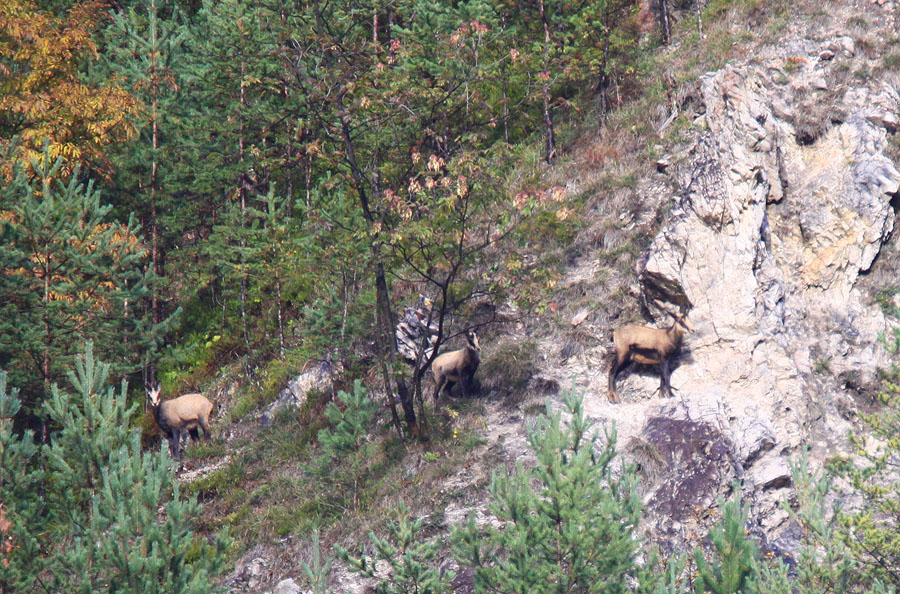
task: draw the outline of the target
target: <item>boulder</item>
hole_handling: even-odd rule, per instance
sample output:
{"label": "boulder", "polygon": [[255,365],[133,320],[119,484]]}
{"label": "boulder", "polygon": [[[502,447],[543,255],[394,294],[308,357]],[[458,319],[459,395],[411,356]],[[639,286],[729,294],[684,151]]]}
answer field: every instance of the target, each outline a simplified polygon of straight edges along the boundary
{"label": "boulder", "polygon": [[285,388],[281,390],[276,400],[269,405],[262,413],[261,422],[263,426],[268,426],[279,411],[289,407],[297,408],[306,402],[307,395],[312,391],[329,392],[333,390],[333,378],[342,372],[342,366],[328,361],[322,361],[308,368],[289,382]]}

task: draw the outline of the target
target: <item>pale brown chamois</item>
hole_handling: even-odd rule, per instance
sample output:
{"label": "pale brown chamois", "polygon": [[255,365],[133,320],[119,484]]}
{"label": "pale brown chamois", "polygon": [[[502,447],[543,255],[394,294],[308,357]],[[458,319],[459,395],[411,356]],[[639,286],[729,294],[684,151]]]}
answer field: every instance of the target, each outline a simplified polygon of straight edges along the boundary
{"label": "pale brown chamois", "polygon": [[435,382],[434,400],[438,398],[441,388],[445,387],[447,394],[451,396],[451,388],[456,383],[460,384],[464,396],[468,397],[471,387],[471,382],[480,362],[480,346],[477,334],[473,331],[468,331],[466,335],[467,345],[462,349],[442,354],[435,359],[432,364],[432,371]]}
{"label": "pale brown chamois", "polygon": [[630,361],[646,365],[660,365],[660,391],[663,396],[672,397],[670,381],[670,359],[679,352],[684,334],[693,332],[693,328],[687,320],[684,312],[672,315],[674,319],[672,326],[666,330],[634,325],[623,326],[613,332],[614,351],[609,372],[608,389],[608,401],[619,403],[620,399],[615,387],[616,374]]}
{"label": "pale brown chamois", "polygon": [[209,418],[214,407],[213,403],[201,394],[197,393],[186,394],[170,400],[160,401],[160,384],[155,386],[147,385],[146,389],[156,422],[162,432],[166,437],[169,443],[170,451],[175,459],[180,457],[180,445],[182,436],[187,432],[194,442],[198,441],[199,435],[198,427],[203,429],[205,440],[210,440]]}

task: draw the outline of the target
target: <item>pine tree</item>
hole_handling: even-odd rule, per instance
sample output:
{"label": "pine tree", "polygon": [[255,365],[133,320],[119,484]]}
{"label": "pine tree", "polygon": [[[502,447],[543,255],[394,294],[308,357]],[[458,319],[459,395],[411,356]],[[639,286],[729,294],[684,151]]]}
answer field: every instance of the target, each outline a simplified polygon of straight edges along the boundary
{"label": "pine tree", "polygon": [[436,539],[423,542],[422,537],[424,518],[412,519],[407,508],[402,505],[397,514],[398,518],[388,525],[389,536],[383,539],[370,532],[371,545],[374,550],[374,556],[370,558],[361,550],[358,557],[354,557],[350,552],[338,546],[335,549],[338,557],[347,563],[352,571],[370,578],[375,577],[376,562],[381,561],[387,563],[390,568],[390,578],[381,580],[375,588],[376,594],[443,594],[450,591],[450,583],[455,575],[450,571],[443,571],[434,565],[442,543]]}
{"label": "pine tree", "polygon": [[[141,452],[139,431],[128,427],[136,407],[128,407],[124,381],[118,393],[106,385],[111,366],[95,361],[90,342],[83,356],[76,360],[75,369],[67,374],[75,394],[70,394],[55,385],[45,410],[58,430],[39,454],[34,451],[31,435],[15,438],[0,424],[0,441],[9,455],[18,455],[25,463],[11,468],[3,465],[0,486],[0,496],[11,508],[6,511],[15,525],[13,550],[7,557],[15,574],[0,570],[0,577],[17,588],[68,592],[203,593],[211,591],[210,581],[223,567],[227,536],[218,534],[213,545],[202,544],[193,533],[192,520],[200,509],[195,499],[184,499],[174,478],[174,467],[165,447],[155,452]],[[32,485],[39,481],[44,493],[25,498],[26,506],[9,497],[18,484]],[[15,407],[15,394],[8,394],[0,375],[0,407],[12,412]]]}
{"label": "pine tree", "polygon": [[[114,201],[119,211],[132,212],[139,218],[147,238],[150,266],[157,278],[165,277],[166,256],[183,237],[185,226],[197,222],[192,202],[175,198],[185,181],[175,176],[181,156],[181,130],[185,116],[184,82],[187,56],[186,43],[190,37],[190,29],[177,4],[166,0],[148,0],[130,4],[128,8],[112,15],[112,22],[104,32],[104,46],[105,68],[101,69],[104,76],[115,75],[129,84],[132,92],[146,106],[134,123],[139,132],[135,142],[119,144],[111,156],[116,168],[112,186]],[[166,317],[161,284],[150,293],[146,304],[156,325]],[[155,369],[151,365],[144,379],[155,382]]]}
{"label": "pine tree", "polygon": [[350,501],[356,508],[359,489],[367,480],[372,448],[366,445],[366,439],[377,408],[375,402],[368,397],[367,392],[361,381],[357,379],[354,383],[353,393],[339,391],[337,397],[338,402],[328,402],[324,414],[331,426],[318,431],[318,439],[322,452],[316,462],[316,473],[341,499]]}
{"label": "pine tree", "polygon": [[565,592],[608,593],[629,592],[628,578],[638,573],[635,562],[638,543],[634,533],[640,514],[640,501],[636,491],[634,470],[628,466],[616,472],[615,430],[607,432],[605,444],[600,444],[597,432],[591,433],[583,411],[581,398],[568,394],[565,399],[566,412],[572,415],[569,424],[563,427],[560,412],[549,412],[541,425],[529,434],[529,443],[537,458],[536,466],[527,468],[519,462],[513,474],[493,476],[491,512],[502,522],[502,528],[477,528],[473,518],[453,534],[454,550],[461,563],[475,569],[475,592],[498,591],[525,594],[560,594]]}
{"label": "pine tree", "polygon": [[707,561],[700,549],[693,551],[698,570],[697,584],[699,592],[710,592],[714,594],[737,594],[748,590],[748,584],[756,582],[757,574],[756,562],[758,555],[758,548],[745,534],[748,509],[741,505],[739,485],[735,484],[735,497],[724,504],[724,513],[720,524],[712,527],[708,533],[712,548],[711,554],[713,558],[711,562]]}
{"label": "pine tree", "polygon": [[112,362],[116,375],[130,373],[139,367],[141,357],[151,351],[164,325],[155,325],[141,312],[140,303],[154,277],[145,268],[145,251],[138,227],[131,221],[121,224],[109,219],[110,206],[101,204],[98,190],[91,181],[82,184],[77,171],[67,178],[63,177],[63,158],[52,160],[46,148],[42,161],[32,161],[34,176],[29,179],[21,171],[0,195],[0,210],[8,213],[3,249],[7,267],[0,277],[0,299],[3,315],[0,321],[0,360],[4,360],[15,382],[24,389],[26,407],[31,414],[38,414],[40,400],[49,396],[49,385],[63,378],[63,370],[71,365],[76,344],[85,336],[93,336],[97,351]]}
{"label": "pine tree", "polygon": [[[841,510],[839,516],[844,542],[870,578],[879,578],[886,584],[900,587],[900,466],[897,461],[900,457],[900,367],[895,363],[883,375],[882,389],[878,396],[883,409],[873,414],[862,416],[871,436],[851,434],[851,443],[859,460],[855,463],[850,459],[837,461],[833,467],[834,472],[850,482],[855,494],[862,498],[864,504],[856,510]],[[900,352],[900,328],[895,328],[890,336],[883,339],[886,349],[895,356]]]}
{"label": "pine tree", "polygon": [[38,538],[47,522],[39,496],[40,488],[44,478],[39,463],[39,449],[32,431],[21,433],[14,431],[14,421],[20,413],[21,407],[17,389],[7,387],[7,374],[0,371],[0,593],[15,592],[34,582],[37,576],[36,565],[31,561],[41,556],[41,543]]}

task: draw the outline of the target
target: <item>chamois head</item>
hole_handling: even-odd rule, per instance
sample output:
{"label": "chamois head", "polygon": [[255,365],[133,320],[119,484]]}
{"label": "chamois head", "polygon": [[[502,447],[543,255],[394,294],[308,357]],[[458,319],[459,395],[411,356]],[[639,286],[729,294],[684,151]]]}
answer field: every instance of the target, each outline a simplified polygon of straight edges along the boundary
{"label": "chamois head", "polygon": [[476,353],[480,352],[480,346],[479,339],[475,331],[471,330],[466,333],[467,344],[467,348],[474,350]]}
{"label": "chamois head", "polygon": [[610,402],[619,402],[619,397],[615,387],[615,381],[618,371],[630,361],[648,365],[660,365],[660,390],[662,394],[671,397],[669,360],[679,352],[684,334],[692,332],[693,328],[686,318],[687,313],[683,310],[676,314],[671,314],[673,318],[672,326],[667,329],[662,329],[631,325],[624,326],[614,331],[613,335],[614,351],[610,367],[608,382],[608,398]]}

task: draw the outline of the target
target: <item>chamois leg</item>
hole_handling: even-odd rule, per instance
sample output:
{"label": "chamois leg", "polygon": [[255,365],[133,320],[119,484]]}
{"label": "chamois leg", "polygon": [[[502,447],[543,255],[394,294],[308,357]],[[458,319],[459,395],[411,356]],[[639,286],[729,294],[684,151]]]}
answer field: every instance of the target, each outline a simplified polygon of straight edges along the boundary
{"label": "chamois leg", "polygon": [[672,394],[670,382],[670,370],[668,361],[666,358],[662,358],[660,362],[660,369],[661,381],[660,388],[661,396],[671,398]]}
{"label": "chamois leg", "polygon": [[168,437],[170,452],[173,458],[177,459],[180,458],[180,448],[181,434],[179,430],[173,430],[169,433]]}
{"label": "chamois leg", "polygon": [[447,379],[446,382],[444,390],[445,390],[447,396],[452,398],[452,390],[453,384],[454,386],[456,382]]}
{"label": "chamois leg", "polygon": [[196,427],[189,429],[188,432],[192,441],[193,442],[197,442],[200,438],[199,429]]}
{"label": "chamois leg", "polygon": [[628,352],[620,356],[618,352],[616,352],[611,362],[608,379],[608,401],[615,403],[621,401],[615,387],[616,376],[618,372],[626,362],[628,356]]}
{"label": "chamois leg", "polygon": [[199,424],[203,431],[203,436],[206,441],[210,441],[211,437],[211,431],[209,426],[208,421],[201,416],[199,420]]}
{"label": "chamois leg", "polygon": [[437,402],[438,398],[439,398],[441,389],[443,386],[446,380],[446,378],[442,378],[439,382],[436,383],[434,392],[433,397],[434,402]]}

